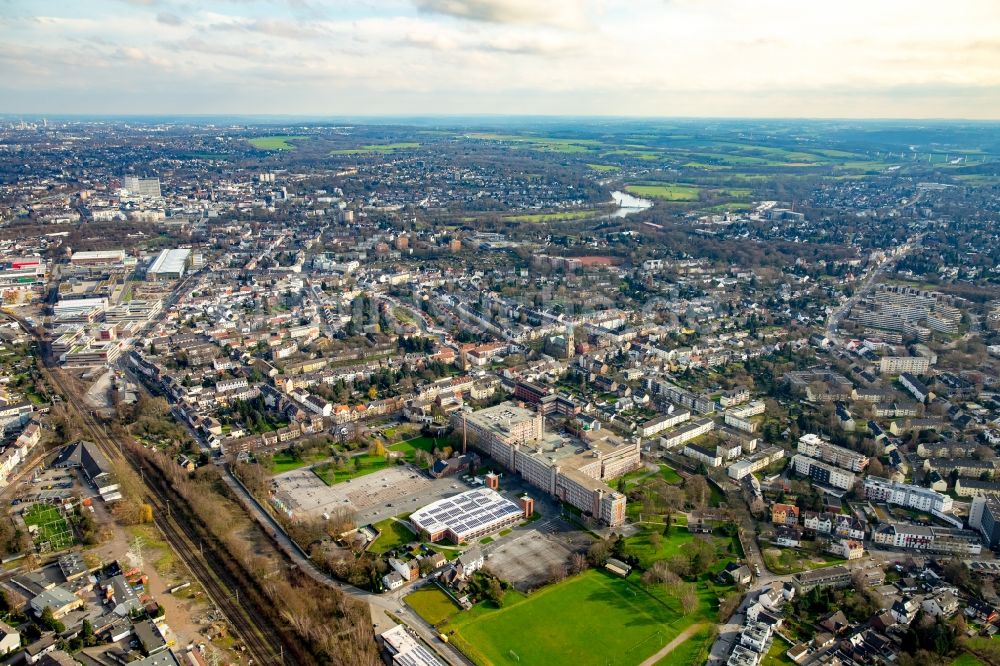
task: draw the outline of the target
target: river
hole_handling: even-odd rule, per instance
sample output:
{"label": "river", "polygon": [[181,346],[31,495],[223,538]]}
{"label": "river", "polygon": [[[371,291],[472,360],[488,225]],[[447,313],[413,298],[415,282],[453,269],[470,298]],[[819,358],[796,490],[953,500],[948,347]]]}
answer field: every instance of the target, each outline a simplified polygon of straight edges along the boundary
{"label": "river", "polygon": [[615,202],[619,207],[612,215],[612,217],[624,217],[630,214],[644,210],[653,206],[653,202],[649,200],[636,197],[627,193],[619,191],[616,191],[611,193]]}

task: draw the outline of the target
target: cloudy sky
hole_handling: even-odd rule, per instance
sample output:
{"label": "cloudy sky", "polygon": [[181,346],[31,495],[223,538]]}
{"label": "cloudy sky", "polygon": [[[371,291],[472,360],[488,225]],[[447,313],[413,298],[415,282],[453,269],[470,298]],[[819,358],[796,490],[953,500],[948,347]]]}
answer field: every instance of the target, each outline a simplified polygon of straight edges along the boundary
{"label": "cloudy sky", "polygon": [[549,114],[661,116],[902,117],[1000,118],[1000,0],[464,0],[0,0],[0,113],[225,113],[325,115],[412,114]]}

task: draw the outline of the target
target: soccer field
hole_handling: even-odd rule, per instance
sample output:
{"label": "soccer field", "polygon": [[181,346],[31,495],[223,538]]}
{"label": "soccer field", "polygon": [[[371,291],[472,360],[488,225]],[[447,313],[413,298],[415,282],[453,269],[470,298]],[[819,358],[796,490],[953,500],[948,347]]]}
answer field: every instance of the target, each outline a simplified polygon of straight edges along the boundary
{"label": "soccer field", "polygon": [[654,597],[637,584],[614,577],[602,571],[590,570],[580,575],[543,589],[526,598],[519,598],[498,610],[477,609],[457,617],[446,631],[455,628],[454,642],[468,657],[481,666],[562,664],[569,665],[621,666],[638,664],[658,650],[691,624],[703,617],[701,609],[686,617],[682,615],[676,602]]}

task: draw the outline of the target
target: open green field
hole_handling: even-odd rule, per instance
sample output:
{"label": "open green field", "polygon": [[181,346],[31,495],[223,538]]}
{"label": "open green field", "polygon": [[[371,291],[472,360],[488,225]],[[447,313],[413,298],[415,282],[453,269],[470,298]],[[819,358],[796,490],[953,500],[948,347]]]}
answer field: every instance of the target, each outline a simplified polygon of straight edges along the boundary
{"label": "open green field", "polygon": [[682,483],[683,479],[674,469],[667,465],[663,464],[660,467],[660,474],[666,482],[672,485],[678,485]]}
{"label": "open green field", "polygon": [[652,533],[650,530],[644,530],[626,540],[627,546],[627,552],[636,556],[640,561],[641,566],[648,568],[654,562],[658,560],[665,560],[679,553],[682,546],[695,538],[685,527],[676,528],[676,526],[671,528],[671,534],[663,538],[659,548],[653,546],[650,538]]}
{"label": "open green field", "polygon": [[657,666],[669,666],[677,664],[692,665],[703,664],[707,662],[714,638],[711,626],[705,625],[700,628],[685,641],[657,662]]}
{"label": "open green field", "polygon": [[316,466],[313,470],[326,484],[332,485],[375,472],[395,464],[393,461],[388,460],[383,456],[366,454],[353,457],[340,469],[332,463],[326,463]]}
{"label": "open green field", "polygon": [[785,575],[807,570],[811,570],[844,563],[843,559],[828,554],[802,552],[788,548],[779,549],[773,548],[764,548],[762,554],[767,568],[774,573],[781,575]]}
{"label": "open green field", "polygon": [[37,526],[38,530],[34,535],[34,540],[37,546],[47,542],[50,550],[59,550],[71,546],[75,540],[66,520],[55,507],[45,504],[35,504],[24,513],[23,517],[27,526]]}
{"label": "open green field", "polygon": [[624,188],[630,193],[642,197],[646,197],[670,201],[695,201],[698,199],[700,188],[688,185],[628,185]]}
{"label": "open green field", "polygon": [[368,551],[379,554],[384,553],[414,540],[418,537],[411,531],[405,522],[396,518],[390,518],[375,524],[374,526],[380,533],[379,537],[371,544]]}
{"label": "open green field", "polygon": [[411,593],[404,598],[405,603],[411,607],[417,614],[433,626],[437,625],[455,616],[461,610],[443,591],[435,586],[431,586]]}
{"label": "open green field", "polygon": [[583,211],[568,211],[547,213],[531,214],[525,214],[506,216],[504,219],[511,221],[524,222],[544,222],[567,221],[597,216],[601,212],[593,210],[585,210]]}
{"label": "open green field", "polygon": [[271,474],[282,474],[308,465],[309,461],[302,458],[297,458],[293,456],[287,451],[279,451],[271,457]]}
{"label": "open green field", "polygon": [[609,165],[592,163],[588,163],[586,166],[591,169],[595,171],[602,172],[607,172],[616,171],[620,169],[620,167],[615,165]]}
{"label": "open green field", "polygon": [[412,453],[416,450],[422,450],[431,453],[438,444],[443,446],[447,444],[447,440],[442,438],[438,439],[425,436],[420,436],[415,438],[398,443],[389,447],[390,451],[402,452],[406,454],[407,458],[412,458]]}
{"label": "open green field", "polygon": [[264,150],[293,150],[297,147],[288,142],[295,140],[306,140],[308,137],[300,135],[275,135],[277,136],[259,137],[253,138],[248,140],[250,144],[256,148]]}
{"label": "open green field", "polygon": [[467,138],[486,140],[501,141],[522,144],[534,149],[573,154],[586,152],[596,149],[601,145],[599,141],[590,139],[570,139],[538,136],[527,134],[523,135],[477,132],[467,134]]}
{"label": "open green field", "polygon": [[966,653],[964,653],[951,662],[951,666],[984,666],[983,662],[973,655]]}
{"label": "open green field", "polygon": [[[704,619],[711,603],[707,595],[700,595],[700,608],[684,617],[677,602],[660,593],[655,594],[638,584],[615,577],[602,571],[589,570],[579,575],[546,587],[527,597],[508,594],[501,609],[479,607],[455,617],[443,630],[472,661],[481,666],[496,666],[512,664],[574,665],[638,664],[661,648],[691,624]],[[685,641],[678,649],[686,648]]]}
{"label": "open green field", "polygon": [[384,153],[390,153],[402,150],[407,150],[419,148],[421,144],[417,142],[396,142],[398,143],[378,144],[371,144],[351,149],[342,149],[331,151],[331,155],[354,155]]}

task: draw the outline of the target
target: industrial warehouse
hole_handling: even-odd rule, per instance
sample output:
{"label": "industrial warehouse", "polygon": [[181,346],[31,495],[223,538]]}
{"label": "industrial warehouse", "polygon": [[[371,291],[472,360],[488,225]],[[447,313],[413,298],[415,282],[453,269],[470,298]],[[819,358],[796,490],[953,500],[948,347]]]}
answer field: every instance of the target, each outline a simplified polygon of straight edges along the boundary
{"label": "industrial warehouse", "polygon": [[489,535],[517,524],[524,519],[530,517],[529,509],[533,512],[533,503],[526,501],[523,509],[490,488],[479,488],[434,502],[413,513],[409,519],[416,531],[432,542],[447,538],[458,544]]}

